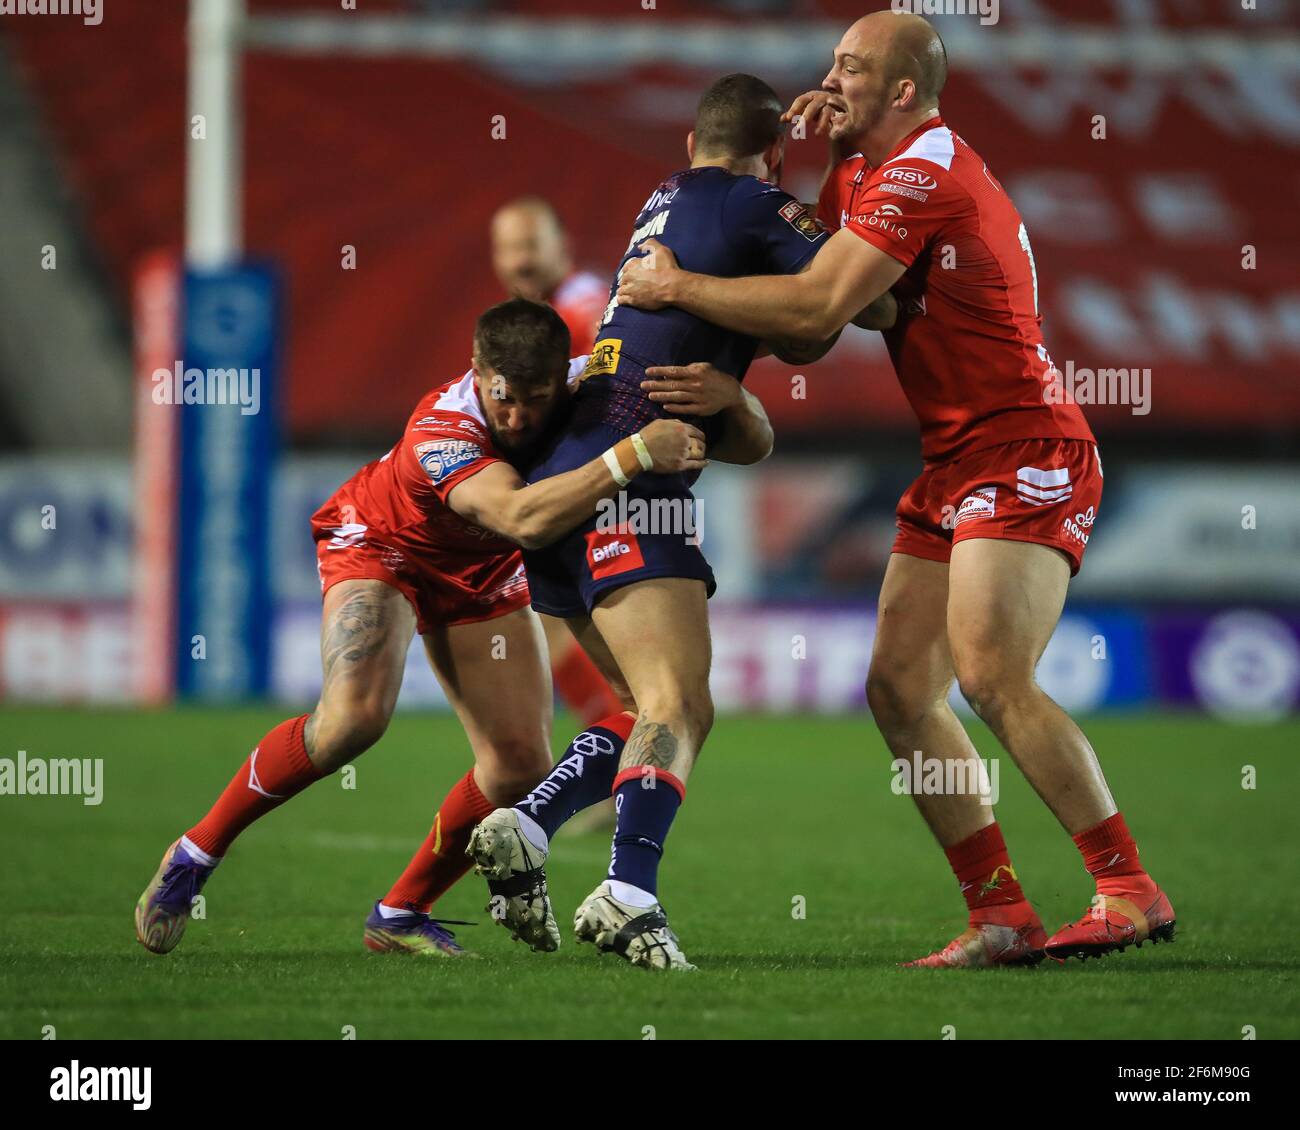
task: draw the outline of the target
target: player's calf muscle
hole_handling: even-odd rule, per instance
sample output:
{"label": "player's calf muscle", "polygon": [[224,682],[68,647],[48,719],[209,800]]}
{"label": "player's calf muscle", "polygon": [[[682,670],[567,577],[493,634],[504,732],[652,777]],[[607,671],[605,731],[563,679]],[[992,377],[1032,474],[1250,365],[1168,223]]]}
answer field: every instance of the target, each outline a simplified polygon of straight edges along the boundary
{"label": "player's calf muscle", "polygon": [[710,701],[706,710],[698,704],[689,715],[654,714],[643,711],[627,741],[620,763],[620,769],[647,767],[672,773],[682,779],[690,770],[711,727],[712,721],[712,706]]}
{"label": "player's calf muscle", "polygon": [[622,760],[623,768],[647,766],[657,769],[670,770],[680,756],[680,743],[666,723],[639,719],[626,745]]}
{"label": "player's calf muscle", "polygon": [[304,742],[309,758],[318,769],[325,773],[333,772],[362,754],[381,738],[386,729],[390,712],[374,708],[364,713],[352,714],[346,712],[326,713],[318,706],[304,727]]}

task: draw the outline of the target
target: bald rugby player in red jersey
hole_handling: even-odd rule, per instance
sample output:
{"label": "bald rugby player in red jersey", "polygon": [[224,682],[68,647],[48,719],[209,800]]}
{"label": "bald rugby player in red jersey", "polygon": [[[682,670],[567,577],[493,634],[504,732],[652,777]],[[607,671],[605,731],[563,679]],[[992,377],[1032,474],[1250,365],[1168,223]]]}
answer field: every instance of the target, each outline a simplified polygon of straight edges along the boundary
{"label": "bald rugby player in red jersey", "polygon": [[968,928],[945,947],[909,965],[927,967],[1035,964],[1044,957],[1097,956],[1145,941],[1172,940],[1176,917],[1168,899],[1147,873],[1086,736],[1035,683],[1034,670],[1057,624],[1070,577],[1077,573],[1101,502],[1102,470],[1093,435],[1078,406],[1046,393],[1056,374],[1041,333],[1036,270],[1025,227],[1002,185],[939,113],[938,98],[948,71],[944,45],[927,21],[916,15],[884,11],[857,20],[842,37],[822,89],[799,97],[786,116],[802,115],[850,157],[833,170],[821,197],[820,219],[837,233],[802,275],[727,280],[683,272],[662,245],[624,271],[618,301],[650,309],[672,304],[731,329],[766,338],[826,339],[891,288],[899,305],[897,321],[884,335],[898,378],[920,422],[924,470],[897,506],[898,533],[883,584],[867,694],[875,720],[896,758],[911,761],[914,751],[958,765],[967,781],[983,781],[978,755],[947,701],[953,680],[1075,841],[1097,892],[1087,913],[1049,938],[1023,891],[992,809],[978,792],[913,797],[948,858],[968,907]]}
{"label": "bald rugby player in red jersey", "polygon": [[[206,815],[169,846],[134,911],[137,940],[154,953],[167,953],[181,941],[195,899],[243,829],[361,754],[383,736],[398,697],[412,636],[420,633],[431,665],[467,735],[475,764],[443,799],[427,837],[390,891],[371,908],[362,939],[371,950],[441,956],[466,952],[430,911],[433,904],[471,866],[465,852],[473,827],[495,808],[520,799],[550,772],[551,687],[519,548],[544,545],[584,521],[620,489],[614,466],[625,481],[650,469],[665,473],[703,468],[704,434],[680,421],[658,420],[640,431],[642,452],[631,436],[574,471],[527,486],[509,460],[525,458],[557,420],[586,357],[570,361],[570,334],[555,310],[518,298],[488,309],[476,323],[471,371],[430,391],[417,405],[397,445],[343,484],[311,520],[323,593],[321,696],[312,713],[283,721],[262,737]],[[568,754],[593,742],[620,752],[634,721],[621,710],[578,735]],[[286,892],[289,912],[306,896]]]}

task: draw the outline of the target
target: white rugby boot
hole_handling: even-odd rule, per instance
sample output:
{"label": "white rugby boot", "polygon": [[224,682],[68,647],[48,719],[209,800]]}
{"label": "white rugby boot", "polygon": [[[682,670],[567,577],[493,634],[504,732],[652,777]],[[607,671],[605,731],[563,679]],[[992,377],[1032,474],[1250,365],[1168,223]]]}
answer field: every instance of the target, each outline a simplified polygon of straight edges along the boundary
{"label": "white rugby boot", "polygon": [[697,968],[689,963],[668,923],[663,907],[657,902],[651,907],[637,907],[618,900],[612,895],[609,881],[605,881],[580,905],[575,914],[575,932],[579,942],[591,942],[600,952],[614,952],[637,967],[658,970],[692,971]]}
{"label": "white rugby boot", "polygon": [[492,812],[473,829],[466,853],[474,862],[475,871],[486,878],[491,900],[486,909],[498,923],[509,930],[514,938],[528,944],[533,951],[552,952],[560,947],[561,935],[549,900],[544,866],[548,852],[532,843],[521,829],[517,811],[510,808],[501,808]]}

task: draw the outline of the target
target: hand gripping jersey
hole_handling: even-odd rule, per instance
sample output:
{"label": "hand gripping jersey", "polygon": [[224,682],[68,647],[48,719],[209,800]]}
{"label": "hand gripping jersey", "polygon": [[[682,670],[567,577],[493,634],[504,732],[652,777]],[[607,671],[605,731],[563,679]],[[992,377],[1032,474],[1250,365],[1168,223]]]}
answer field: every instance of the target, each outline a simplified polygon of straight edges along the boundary
{"label": "hand gripping jersey", "polygon": [[1056,402],[1051,358],[1042,339],[1036,269],[1026,229],[1013,203],[978,155],[937,116],[910,133],[877,169],[860,154],[843,161],[827,180],[819,204],[819,217],[829,228],[846,228],[903,264],[906,271],[893,289],[900,302],[900,321],[884,335],[899,381],[921,424],[922,454],[927,463],[940,462],[993,445],[1028,439],[1093,439],[1091,431],[1077,404]]}

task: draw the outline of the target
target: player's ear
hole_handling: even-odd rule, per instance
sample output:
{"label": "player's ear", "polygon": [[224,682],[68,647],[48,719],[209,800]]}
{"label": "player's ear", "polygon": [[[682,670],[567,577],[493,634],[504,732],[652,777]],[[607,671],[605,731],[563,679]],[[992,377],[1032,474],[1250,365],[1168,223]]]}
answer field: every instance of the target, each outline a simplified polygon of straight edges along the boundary
{"label": "player's ear", "polygon": [[785,145],[784,136],[780,136],[773,142],[764,155],[768,171],[768,179],[774,183],[779,184],[784,161]]}
{"label": "player's ear", "polygon": [[693,163],[695,156],[695,133],[693,130],[688,133],[686,148],[689,162]]}

